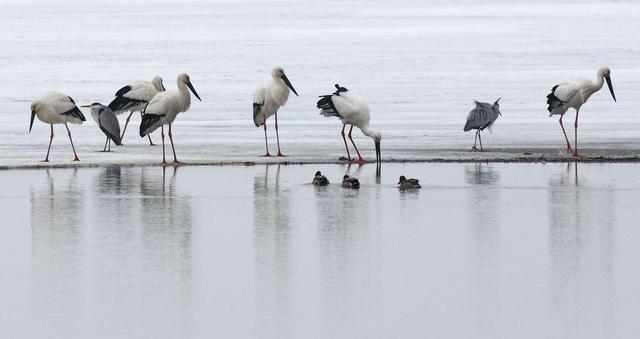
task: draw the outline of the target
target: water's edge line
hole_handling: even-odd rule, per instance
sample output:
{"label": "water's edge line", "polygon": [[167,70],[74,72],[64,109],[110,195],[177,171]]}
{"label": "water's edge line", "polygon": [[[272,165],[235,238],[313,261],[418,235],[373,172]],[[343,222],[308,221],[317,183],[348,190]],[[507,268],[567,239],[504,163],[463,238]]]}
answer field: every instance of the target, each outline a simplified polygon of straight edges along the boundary
{"label": "water's edge line", "polygon": [[[609,157],[599,156],[597,157],[582,157],[578,158],[568,157],[554,157],[550,158],[540,157],[493,158],[480,159],[476,158],[441,158],[419,159],[389,159],[382,162],[384,164],[421,163],[533,163],[541,164],[548,163],[640,163],[640,156],[618,157]],[[184,163],[179,164],[179,167],[194,166],[248,166],[273,165],[349,165],[344,161],[306,161],[302,160],[292,161],[285,160],[281,161],[227,161],[223,160],[217,161],[188,160]],[[109,167],[115,166],[122,167],[162,167],[162,164],[154,162],[124,163],[79,163],[57,164],[31,164],[9,165],[0,165],[0,170],[33,169],[60,168],[82,168]],[[361,165],[372,165],[376,162],[368,162]],[[164,166],[171,167],[174,166],[170,163]],[[359,165],[357,162],[350,165]]]}

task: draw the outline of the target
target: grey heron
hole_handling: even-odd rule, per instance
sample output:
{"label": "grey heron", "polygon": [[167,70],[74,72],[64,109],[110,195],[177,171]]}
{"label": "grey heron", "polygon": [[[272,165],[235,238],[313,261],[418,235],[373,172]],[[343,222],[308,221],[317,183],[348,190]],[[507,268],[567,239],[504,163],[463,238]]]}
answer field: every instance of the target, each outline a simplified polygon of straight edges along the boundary
{"label": "grey heron", "polygon": [[554,115],[560,115],[559,122],[563,132],[567,146],[567,151],[572,152],[571,146],[562,122],[563,117],[569,108],[574,108],[576,112],[574,127],[575,138],[574,143],[573,155],[578,156],[577,136],[578,122],[578,117],[581,106],[586,103],[590,96],[602,88],[605,80],[615,103],[616,100],[610,76],[612,71],[607,67],[602,67],[597,72],[597,77],[596,81],[584,79],[579,79],[569,82],[565,82],[557,85],[552,88],[551,93],[547,95],[548,110],[550,113],[550,117]]}
{"label": "grey heron", "polygon": [[[469,112],[466,123],[463,130],[466,132],[472,129],[476,129],[474,144],[472,148],[473,151],[483,151],[483,148],[481,138],[481,131],[488,127],[490,129],[500,114],[501,116],[499,102],[501,98],[499,98],[492,104],[475,101],[474,100],[476,107]],[[476,148],[476,144],[478,139],[480,140],[480,149]]]}
{"label": "grey heron", "polygon": [[51,91],[31,103],[31,115],[29,132],[31,132],[35,116],[44,123],[50,124],[50,140],[47,153],[43,162],[48,162],[49,153],[54,135],[53,128],[53,124],[64,124],[67,130],[74,155],[74,161],[79,161],[73,142],[70,130],[67,123],[77,124],[81,124],[86,120],[84,116],[77,106],[72,98],[62,93]]}
{"label": "grey heron", "polygon": [[278,110],[285,105],[288,99],[290,89],[297,97],[298,94],[287,77],[282,67],[276,67],[271,72],[272,79],[266,83],[259,86],[255,91],[253,98],[253,119],[256,127],[264,126],[265,147],[266,149],[265,157],[271,157],[268,149],[267,130],[266,119],[272,115],[275,115],[275,128],[278,148],[278,152],[277,156],[284,156],[280,149],[278,127]]}
{"label": "grey heron", "polygon": [[329,180],[325,177],[327,176],[322,175],[320,171],[317,171],[312,181],[312,184],[318,186],[326,186],[329,184]]}
{"label": "grey heron", "polygon": [[139,131],[140,136],[143,137],[151,133],[160,127],[163,149],[163,160],[162,165],[166,164],[164,136],[164,125],[169,125],[168,135],[171,142],[174,158],[173,165],[181,164],[177,159],[172,136],[172,124],[175,120],[178,114],[189,110],[191,102],[191,98],[189,90],[201,101],[200,97],[191,82],[189,75],[183,73],[178,76],[177,81],[178,91],[167,91],[161,92],[154,96],[145,109],[142,119]]}
{"label": "grey heron", "polygon": [[317,108],[321,109],[320,114],[326,117],[337,117],[341,120],[343,125],[341,133],[347,152],[348,162],[352,161],[350,155],[349,150],[345,136],[345,129],[346,125],[351,125],[348,135],[358,155],[358,163],[362,164],[366,162],[362,157],[352,138],[352,131],[354,126],[359,128],[363,134],[373,139],[376,151],[376,163],[381,163],[380,142],[382,137],[380,133],[370,127],[370,111],[365,101],[345,88],[335,84],[337,90],[333,94],[320,96],[320,100],[317,103]]}
{"label": "grey heron", "polygon": [[[126,119],[121,138],[122,139],[126,130],[131,117],[134,112],[139,111],[142,116],[145,107],[157,93],[165,91],[165,87],[163,85],[163,79],[159,76],[154,76],[151,81],[136,81],[123,87],[115,93],[115,97],[109,104],[108,106],[117,116],[127,111],[130,112]],[[154,145],[149,135],[148,138],[151,146]]]}
{"label": "grey heron", "polygon": [[344,175],[343,180],[341,184],[341,187],[345,188],[354,189],[358,189],[360,188],[360,184],[358,179],[353,177],[351,177],[348,175]]}
{"label": "grey heron", "polygon": [[[90,108],[92,117],[100,129],[106,136],[105,146],[103,152],[110,152],[110,141],[113,141],[117,145],[122,145],[120,131],[120,126],[117,118],[113,111],[108,107],[96,102],[88,105],[80,106],[84,108]],[[107,145],[109,146],[109,150],[107,151]]]}
{"label": "grey heron", "polygon": [[418,179],[411,178],[407,179],[403,174],[401,177],[400,175],[399,181],[397,184],[400,190],[414,189],[418,189],[422,187],[421,186]]}

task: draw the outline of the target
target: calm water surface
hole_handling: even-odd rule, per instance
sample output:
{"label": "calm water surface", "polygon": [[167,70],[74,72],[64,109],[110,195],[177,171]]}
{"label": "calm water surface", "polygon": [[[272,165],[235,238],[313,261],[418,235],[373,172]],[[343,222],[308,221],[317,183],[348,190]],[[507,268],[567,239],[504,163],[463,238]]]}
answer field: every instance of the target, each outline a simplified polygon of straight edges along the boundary
{"label": "calm water surface", "polygon": [[[335,338],[393,337],[576,338],[632,337],[640,331],[636,317],[640,307],[638,261],[640,181],[636,164],[400,164],[385,164],[379,178],[371,165],[348,168],[340,165],[306,166],[190,167],[163,169],[159,167],[118,167],[7,171],[0,172],[0,209],[3,219],[0,236],[0,329],[3,337],[110,338],[312,337]],[[425,185],[421,191],[400,193],[394,185],[400,174],[418,177]],[[342,190],[336,182],[346,172],[360,177],[363,187],[358,191]],[[319,168],[335,183],[320,189],[307,183]]]}

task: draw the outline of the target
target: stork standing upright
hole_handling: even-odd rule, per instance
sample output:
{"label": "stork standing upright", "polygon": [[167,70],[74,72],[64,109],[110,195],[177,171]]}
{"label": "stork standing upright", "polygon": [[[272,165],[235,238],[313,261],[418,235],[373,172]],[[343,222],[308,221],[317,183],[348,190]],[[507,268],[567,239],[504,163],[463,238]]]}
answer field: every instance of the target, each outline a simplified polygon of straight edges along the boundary
{"label": "stork standing upright", "polygon": [[201,101],[200,97],[191,83],[189,75],[183,73],[178,76],[177,81],[178,91],[167,91],[161,92],[154,96],[145,109],[139,131],[141,138],[161,127],[161,134],[163,150],[163,160],[162,165],[166,164],[164,136],[164,125],[168,123],[169,127],[168,135],[171,142],[174,158],[173,165],[181,164],[177,159],[174,145],[172,137],[172,131],[171,127],[176,118],[178,113],[185,112],[190,108],[191,98],[189,90]]}
{"label": "stork standing upright", "polygon": [[36,116],[40,120],[50,125],[51,134],[47,153],[43,162],[48,162],[49,153],[54,135],[53,128],[53,124],[64,124],[67,130],[70,141],[74,154],[74,161],[79,161],[73,142],[70,130],[67,123],[80,124],[86,120],[84,116],[77,106],[72,98],[62,93],[52,91],[45,94],[45,95],[31,103],[31,115],[29,131],[30,133]]}
{"label": "stork standing upright", "polygon": [[264,126],[265,147],[266,149],[265,157],[271,157],[268,149],[267,130],[266,119],[272,115],[275,115],[275,127],[277,140],[278,150],[277,156],[284,156],[281,151],[279,142],[278,123],[278,112],[279,108],[285,105],[289,96],[289,88],[297,97],[298,94],[287,77],[282,67],[276,67],[271,72],[272,79],[266,83],[258,87],[254,93],[253,102],[253,119],[256,127]]}
{"label": "stork standing upright", "polygon": [[[476,107],[469,112],[467,119],[467,121],[463,129],[465,132],[472,129],[476,129],[474,144],[471,151],[478,151],[482,152],[483,150],[481,138],[481,131],[488,127],[491,130],[492,125],[497,119],[499,115],[501,115],[499,103],[500,97],[492,104],[475,101]],[[475,146],[478,139],[480,140],[480,150]]]}
{"label": "stork standing upright", "polygon": [[[609,90],[614,100],[616,100],[610,76],[611,72],[608,67],[602,67],[597,72],[597,76],[596,81],[584,79],[578,79],[571,82],[565,82],[557,85],[552,88],[551,93],[547,95],[548,110],[551,116],[556,115],[560,115],[559,122],[563,132],[567,146],[567,150],[573,153],[574,156],[578,156],[577,132],[578,126],[578,117],[581,106],[586,103],[590,96],[602,88],[605,80],[606,80]],[[574,125],[575,138],[573,152],[562,121],[564,115],[570,107],[576,109],[576,115]]]}
{"label": "stork standing upright", "polygon": [[376,163],[381,163],[380,142],[382,137],[380,133],[370,128],[370,111],[365,101],[345,88],[335,84],[337,91],[330,95],[319,96],[321,98],[317,103],[317,108],[321,109],[320,114],[326,117],[336,116],[342,121],[343,125],[341,133],[347,152],[347,158],[350,163],[352,161],[350,155],[345,135],[345,129],[346,125],[351,125],[348,135],[358,155],[358,163],[361,164],[366,162],[362,157],[357,148],[355,143],[352,138],[353,125],[357,127],[361,130],[363,134],[373,139],[376,151]]}
{"label": "stork standing upright", "polygon": [[[90,108],[92,117],[106,137],[105,145],[103,151],[104,152],[110,152],[110,143],[111,139],[116,145],[122,145],[121,140],[119,121],[113,111],[108,107],[96,102],[88,105],[80,106],[84,108]],[[109,148],[107,151],[107,144]]]}
{"label": "stork standing upright", "polygon": [[[159,76],[154,76],[150,82],[146,81],[137,81],[123,87],[115,93],[115,97],[108,106],[117,116],[129,110],[130,112],[126,119],[125,125],[122,132],[121,139],[123,138],[132,115],[135,111],[139,111],[142,116],[145,107],[157,93],[165,91],[163,84],[163,79]],[[150,137],[148,135],[150,146],[154,145]]]}

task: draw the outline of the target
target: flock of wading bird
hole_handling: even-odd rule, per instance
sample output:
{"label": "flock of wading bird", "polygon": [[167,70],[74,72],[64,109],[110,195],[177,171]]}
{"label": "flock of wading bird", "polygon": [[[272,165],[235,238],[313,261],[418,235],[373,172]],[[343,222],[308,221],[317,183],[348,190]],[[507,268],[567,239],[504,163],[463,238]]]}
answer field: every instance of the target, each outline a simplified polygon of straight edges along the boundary
{"label": "flock of wading bird", "polygon": [[[145,81],[134,82],[123,87],[115,93],[115,98],[106,106],[97,102],[79,107],[89,108],[92,116],[100,129],[106,136],[104,152],[110,151],[111,142],[120,145],[132,114],[137,111],[141,113],[140,137],[148,137],[150,145],[154,145],[149,135],[160,127],[161,131],[163,158],[162,164],[166,165],[164,135],[164,126],[168,124],[168,133],[174,157],[173,165],[181,164],[177,158],[172,135],[172,124],[180,113],[188,111],[191,103],[191,93],[201,100],[188,75],[183,73],[177,76],[177,91],[165,91],[162,79],[158,75],[149,82]],[[344,87],[336,84],[336,91],[331,94],[320,96],[317,106],[324,117],[338,117],[343,125],[341,131],[347,154],[344,160],[361,164],[366,162],[360,153],[352,137],[353,126],[360,128],[363,134],[374,140],[377,165],[381,162],[380,144],[382,137],[380,133],[370,127],[370,111],[365,101]],[[596,81],[580,79],[555,85],[547,97],[549,116],[560,115],[559,122],[565,138],[567,151],[579,157],[577,139],[578,117],[581,106],[586,103],[590,96],[601,89],[605,81],[614,100],[616,100],[611,81],[611,70],[607,67],[602,67],[597,72]],[[290,92],[298,95],[282,67],[276,67],[271,72],[272,79],[257,88],[253,97],[253,120],[256,127],[263,126],[266,152],[264,157],[270,157],[267,136],[267,120],[270,116],[275,115],[275,130],[278,149],[276,156],[284,156],[280,149],[278,129],[278,110],[287,102]],[[43,123],[50,124],[51,131],[48,149],[44,162],[48,162],[51,145],[54,135],[53,124],[65,124],[74,155],[74,161],[79,161],[67,123],[81,124],[86,120],[82,112],[70,96],[57,92],[50,92],[31,103],[30,132],[36,115]],[[478,102],[468,115],[463,131],[476,130],[473,151],[483,151],[480,131],[491,127],[500,114],[499,99],[492,104]],[[575,138],[573,148],[570,143],[563,125],[563,117],[570,107],[576,110],[574,126]],[[345,134],[346,125],[350,125],[348,136],[358,157],[357,161],[351,158]],[[122,133],[116,116],[129,111]],[[475,147],[479,139],[481,148]],[[403,181],[401,177],[401,182],[414,182],[410,179]]]}

